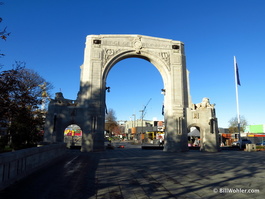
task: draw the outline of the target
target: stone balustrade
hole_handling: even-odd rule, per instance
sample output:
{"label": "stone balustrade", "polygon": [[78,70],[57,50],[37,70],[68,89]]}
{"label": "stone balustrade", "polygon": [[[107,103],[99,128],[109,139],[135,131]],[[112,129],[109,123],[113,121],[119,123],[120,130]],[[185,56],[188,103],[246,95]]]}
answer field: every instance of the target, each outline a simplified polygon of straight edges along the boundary
{"label": "stone balustrade", "polygon": [[47,145],[31,148],[10,152],[0,154],[0,190],[5,188],[12,183],[23,178],[32,173],[43,166],[49,163],[53,160],[57,158],[61,157],[66,154],[66,145],[63,143],[59,143],[57,144],[53,144]]}

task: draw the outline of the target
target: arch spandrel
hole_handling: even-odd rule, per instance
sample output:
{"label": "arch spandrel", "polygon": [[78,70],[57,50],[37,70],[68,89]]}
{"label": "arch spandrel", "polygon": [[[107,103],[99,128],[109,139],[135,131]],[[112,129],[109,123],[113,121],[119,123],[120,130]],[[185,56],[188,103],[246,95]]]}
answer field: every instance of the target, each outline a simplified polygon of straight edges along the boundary
{"label": "arch spandrel", "polygon": [[153,64],[157,69],[160,73],[162,77],[164,84],[169,79],[170,73],[169,66],[164,63],[162,59],[157,58],[153,55],[149,53],[142,51],[141,54],[137,54],[133,51],[131,50],[129,51],[122,51],[115,56],[114,56],[103,65],[103,76],[102,74],[103,81],[105,81],[109,72],[114,65],[120,61],[121,61],[128,58],[138,58],[143,59]]}

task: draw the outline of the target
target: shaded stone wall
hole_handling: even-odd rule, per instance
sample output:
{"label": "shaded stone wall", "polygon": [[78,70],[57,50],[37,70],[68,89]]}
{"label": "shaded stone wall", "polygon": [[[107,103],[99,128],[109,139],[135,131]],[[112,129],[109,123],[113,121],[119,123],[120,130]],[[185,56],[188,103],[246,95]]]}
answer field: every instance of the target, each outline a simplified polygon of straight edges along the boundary
{"label": "shaded stone wall", "polygon": [[57,144],[53,144],[45,146],[26,149],[20,150],[13,152],[4,153],[0,154],[0,190],[3,189],[12,183],[27,176],[48,163],[63,156],[66,152],[66,146],[62,142]]}
{"label": "shaded stone wall", "polygon": [[212,152],[216,152],[220,150],[218,127],[218,121],[216,116],[215,109],[213,104],[210,104],[210,102],[208,98],[203,98],[202,102],[198,104],[193,104],[192,107],[191,107],[187,109],[187,113],[188,129],[191,127],[198,127],[200,130],[200,149],[201,151]]}

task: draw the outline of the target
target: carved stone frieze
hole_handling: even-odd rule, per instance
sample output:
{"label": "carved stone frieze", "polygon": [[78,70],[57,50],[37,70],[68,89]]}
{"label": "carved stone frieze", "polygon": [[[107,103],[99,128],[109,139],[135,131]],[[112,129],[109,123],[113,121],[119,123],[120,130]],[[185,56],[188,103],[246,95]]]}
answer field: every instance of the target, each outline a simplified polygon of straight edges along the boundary
{"label": "carved stone frieze", "polygon": [[163,52],[149,51],[145,51],[153,55],[155,55],[155,57],[157,57],[161,58],[163,62],[164,62],[166,66],[169,71],[171,70],[170,63],[170,53],[168,52]]}
{"label": "carved stone frieze", "polygon": [[138,37],[136,39],[135,37],[133,44],[134,42],[134,48],[136,53],[139,54],[140,54],[141,48],[142,50],[142,44],[141,39],[142,38]]}
{"label": "carved stone frieze", "polygon": [[121,50],[122,49],[116,49],[107,48],[103,49],[103,61],[102,59],[103,63],[103,67],[107,62],[108,61],[113,57],[118,54]]}
{"label": "carved stone frieze", "polygon": [[214,108],[215,104],[210,104],[209,98],[205,98],[207,97],[203,98],[201,103],[196,104],[196,109],[203,109],[210,108]]}
{"label": "carved stone frieze", "polygon": [[162,59],[169,65],[170,65],[170,54],[167,52],[160,52],[159,54]]}

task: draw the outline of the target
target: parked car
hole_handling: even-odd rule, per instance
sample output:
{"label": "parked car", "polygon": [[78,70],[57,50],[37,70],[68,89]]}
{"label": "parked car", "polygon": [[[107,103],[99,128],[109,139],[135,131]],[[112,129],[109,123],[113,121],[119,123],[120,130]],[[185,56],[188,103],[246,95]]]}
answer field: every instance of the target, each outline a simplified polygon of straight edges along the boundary
{"label": "parked car", "polygon": [[263,143],[258,143],[255,145],[260,145],[264,146],[265,145],[265,141],[261,142]]}
{"label": "parked car", "polygon": [[[244,149],[246,146],[246,144],[252,144],[252,142],[250,140],[246,139],[242,139],[241,141],[241,145]],[[239,147],[240,146],[240,142],[238,141],[236,141],[232,143],[232,147]]]}

